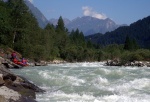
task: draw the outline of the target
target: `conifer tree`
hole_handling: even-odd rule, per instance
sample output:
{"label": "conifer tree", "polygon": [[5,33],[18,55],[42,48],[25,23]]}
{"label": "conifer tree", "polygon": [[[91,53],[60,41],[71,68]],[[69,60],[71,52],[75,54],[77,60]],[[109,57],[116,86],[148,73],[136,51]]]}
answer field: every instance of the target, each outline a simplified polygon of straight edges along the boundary
{"label": "conifer tree", "polygon": [[11,9],[11,17],[12,19],[11,24],[13,27],[13,42],[14,44],[17,40],[16,37],[16,35],[19,39],[23,36],[20,34],[22,30],[27,26],[25,25],[27,21],[24,19],[27,13],[28,13],[28,9],[26,5],[25,5],[23,0],[8,0],[8,5]]}
{"label": "conifer tree", "polygon": [[62,32],[60,33],[65,32],[65,29],[63,20],[61,16],[60,16],[58,20],[58,22],[56,28],[56,32],[58,33]]}
{"label": "conifer tree", "polygon": [[135,39],[130,39],[129,36],[127,36],[125,41],[124,48],[126,50],[128,50],[133,51],[138,49],[138,45]]}
{"label": "conifer tree", "polygon": [[69,41],[68,37],[68,33],[64,25],[64,23],[62,18],[60,15],[56,28],[56,36],[55,34],[56,38],[55,43],[59,50],[60,54],[61,57],[61,55],[64,56],[64,53],[66,52],[64,52],[67,46],[68,43],[69,45],[69,42],[67,41]]}
{"label": "conifer tree", "polygon": [[1,0],[0,3],[0,44],[10,46],[11,48],[11,42],[10,42],[12,37],[10,33],[11,32],[11,28],[12,28],[10,24],[10,13],[8,8],[7,7],[6,3],[5,3]]}
{"label": "conifer tree", "polygon": [[131,45],[132,47],[131,42],[131,41],[128,35],[127,34],[124,46],[125,51],[126,50],[131,50]]}

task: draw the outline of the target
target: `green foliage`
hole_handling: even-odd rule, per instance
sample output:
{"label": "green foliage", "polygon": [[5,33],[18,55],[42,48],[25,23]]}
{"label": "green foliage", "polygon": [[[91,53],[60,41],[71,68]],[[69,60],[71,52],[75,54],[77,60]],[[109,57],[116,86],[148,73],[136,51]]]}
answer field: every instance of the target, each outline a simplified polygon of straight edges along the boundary
{"label": "green foliage", "polygon": [[[118,42],[121,41],[125,41],[125,46],[121,45],[115,44],[115,40],[111,40],[113,39],[113,35],[106,34],[105,36],[107,36],[112,39],[107,39],[103,38],[100,42],[104,40],[108,41],[109,40],[111,41],[108,43],[104,43],[105,47],[98,44],[93,44],[90,39],[86,41],[83,33],[81,32],[77,29],[70,32],[65,28],[63,20],[61,16],[60,17],[58,21],[58,23],[56,27],[54,25],[48,24],[47,25],[44,29],[41,29],[38,25],[37,21],[33,15],[31,13],[25,4],[23,0],[8,0],[8,2],[6,2],[0,1],[0,45],[3,46],[7,46],[19,52],[25,57],[31,58],[37,60],[46,60],[61,59],[72,62],[81,61],[101,61],[109,59],[121,59],[122,61],[141,60],[150,60],[150,51],[148,50],[142,49],[138,49],[136,42],[137,39],[131,39],[127,36],[126,41],[119,36],[124,36],[128,33],[124,30],[126,34],[125,35],[121,35],[118,33],[117,37],[119,37],[120,38]],[[99,36],[103,37],[102,33],[101,35],[97,34],[95,38],[96,38],[96,42],[97,41]],[[124,27],[125,30],[129,27]],[[135,38],[133,37],[131,36],[131,38]]]}
{"label": "green foliage", "polygon": [[78,46],[82,46],[85,47],[86,45],[85,39],[84,36],[82,32],[79,32],[79,30],[77,28],[75,32],[74,29],[69,36],[72,43]]}
{"label": "green foliage", "polygon": [[61,16],[60,16],[58,20],[57,26],[56,27],[56,31],[57,33],[61,32],[65,32],[65,29],[63,20]]}
{"label": "green foliage", "polygon": [[136,39],[130,39],[129,36],[127,36],[125,41],[124,48],[126,50],[128,50],[133,51],[138,49],[139,48],[135,40]]}
{"label": "green foliage", "polygon": [[120,44],[120,46],[116,44],[111,44],[113,45],[109,45],[104,48],[104,50],[107,54],[106,53],[107,57],[105,58],[110,59],[116,59],[120,58],[122,50],[122,46]]}
{"label": "green foliage", "polygon": [[7,5],[2,1],[0,1],[0,43],[2,44],[11,46],[10,40],[11,42],[11,37],[10,32],[12,28],[9,23],[10,23],[10,17],[9,19],[10,14],[9,13],[9,9],[7,9]]}
{"label": "green foliage", "polygon": [[130,26],[124,26],[120,27],[115,30],[111,32],[108,32],[102,35],[103,34],[96,34],[86,37],[86,39],[90,39],[92,42],[97,44],[97,43],[103,46],[109,45],[112,44],[124,44],[126,38],[129,33],[129,35],[130,38],[135,39],[135,40],[141,49],[142,48],[150,48],[150,16],[149,16],[145,18],[143,18],[143,19],[131,24]]}
{"label": "green foliage", "polygon": [[132,61],[142,61],[143,60],[150,61],[149,57],[150,59],[150,50],[144,49],[139,49],[133,52],[134,51],[124,51],[122,54],[121,59],[122,63],[124,63]]}

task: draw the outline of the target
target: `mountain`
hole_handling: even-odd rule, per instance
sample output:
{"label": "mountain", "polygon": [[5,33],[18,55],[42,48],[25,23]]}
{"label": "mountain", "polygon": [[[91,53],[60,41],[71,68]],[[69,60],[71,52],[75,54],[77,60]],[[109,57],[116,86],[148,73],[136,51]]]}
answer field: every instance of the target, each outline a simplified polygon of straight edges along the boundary
{"label": "mountain", "polygon": [[96,33],[103,33],[103,34],[109,31],[113,31],[115,29],[119,27],[117,24],[110,19],[108,18],[104,20],[99,19],[92,17],[88,16],[84,16],[80,18],[81,17],[79,17],[75,19],[70,23],[65,26],[70,30],[74,29],[74,30],[78,28],[78,29],[84,33],[86,35],[88,35]]}
{"label": "mountain", "polygon": [[[64,21],[65,27],[69,29],[69,31],[74,30],[78,29],[77,28],[84,33],[85,36],[88,35],[96,33],[103,33],[103,34],[107,32],[112,31],[119,27],[120,26],[115,23],[115,22],[108,18],[104,20],[98,19],[93,17],[87,16],[82,16],[84,17],[79,18],[81,17],[78,17],[75,19],[71,21],[67,19],[64,19]],[[55,25],[57,24],[58,19],[52,19],[48,21],[51,21],[49,22]]]}
{"label": "mountain", "polygon": [[34,7],[34,6],[29,0],[25,0],[25,3],[29,8],[37,20],[40,27],[43,28],[49,23],[45,16],[44,16],[38,8]]}
{"label": "mountain", "polygon": [[[53,18],[49,20],[49,24],[50,23],[56,26],[58,21],[58,19]],[[66,25],[70,23],[71,21],[68,19],[67,18],[63,18],[64,24]]]}
{"label": "mountain", "polygon": [[115,30],[114,31],[105,33],[104,35],[100,34],[95,34],[88,36],[84,37],[88,40],[91,40],[93,43],[103,45],[103,46],[111,44],[124,44],[126,36],[128,35],[131,38],[135,40],[136,40],[136,41],[140,47],[145,48],[150,48],[150,16],[147,17],[142,19],[137,21],[137,22],[132,23],[130,26],[126,26],[120,27]]}

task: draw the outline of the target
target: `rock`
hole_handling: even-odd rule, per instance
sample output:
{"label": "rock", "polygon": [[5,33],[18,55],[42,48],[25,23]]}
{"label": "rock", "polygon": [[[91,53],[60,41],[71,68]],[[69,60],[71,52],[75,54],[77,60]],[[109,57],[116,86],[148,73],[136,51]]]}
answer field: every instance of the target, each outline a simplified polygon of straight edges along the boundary
{"label": "rock", "polygon": [[4,96],[0,95],[0,102],[8,102],[5,98]]}
{"label": "rock", "polygon": [[5,75],[4,74],[3,79],[4,81],[10,79],[11,81],[15,81],[16,80],[16,76],[12,74],[9,73]]}
{"label": "rock", "polygon": [[145,66],[150,67],[150,62],[146,61],[135,61],[131,62],[121,63],[120,61],[112,60],[108,60],[105,64],[105,65],[110,66],[134,66],[141,67]]}
{"label": "rock", "polygon": [[17,92],[23,97],[27,98],[31,98],[35,99],[36,98],[36,94],[35,94],[34,90],[33,90],[26,88],[23,86],[19,84],[14,84],[11,86],[7,86],[8,88],[13,90]]}
{"label": "rock", "polygon": [[[27,93],[31,94],[31,91],[27,90],[23,90],[25,89],[23,87],[21,91],[20,89],[18,93],[18,90],[16,90],[12,88],[4,86],[3,86],[1,87],[0,88],[0,102],[36,102],[34,98],[30,97],[25,97],[25,93],[29,92]],[[27,96],[29,95],[27,94],[26,94]],[[18,89],[17,87],[16,89]]]}
{"label": "rock", "polygon": [[4,83],[5,83],[3,79],[3,75],[1,73],[0,75],[0,86],[4,85]]}
{"label": "rock", "polygon": [[5,58],[0,57],[0,64],[2,64],[7,68],[17,68],[18,69],[23,67],[19,65],[14,63],[10,60]]}
{"label": "rock", "polygon": [[47,66],[47,63],[45,62],[35,62],[35,66]]}
{"label": "rock", "polygon": [[[0,96],[2,96],[2,99],[7,101],[6,102],[17,102],[17,100],[19,100],[20,97],[22,96],[18,92],[11,89],[5,86],[0,87]],[[12,101],[8,101],[8,100],[12,100]],[[3,101],[3,102],[5,102],[5,101]],[[1,102],[2,102],[2,101]]]}
{"label": "rock", "polygon": [[55,60],[57,59],[54,60],[46,63],[49,64],[57,64],[66,63],[66,61],[62,60]]}
{"label": "rock", "polygon": [[119,60],[108,60],[105,65],[110,66],[120,66],[121,65]]}
{"label": "rock", "polygon": [[12,74],[13,76],[13,73],[2,64],[0,66],[0,74],[4,74],[2,75],[4,76],[8,74]]}
{"label": "rock", "polygon": [[33,90],[35,92],[45,92],[45,91],[38,87],[34,84],[29,81],[25,78],[21,76],[18,76],[24,81],[19,83],[21,84],[21,85],[26,88]]}
{"label": "rock", "polygon": [[36,97],[36,92],[45,92],[45,91],[41,89],[37,86],[32,83],[26,79],[20,76],[18,76],[14,74],[2,64],[0,64],[0,102],[37,102],[35,101]]}

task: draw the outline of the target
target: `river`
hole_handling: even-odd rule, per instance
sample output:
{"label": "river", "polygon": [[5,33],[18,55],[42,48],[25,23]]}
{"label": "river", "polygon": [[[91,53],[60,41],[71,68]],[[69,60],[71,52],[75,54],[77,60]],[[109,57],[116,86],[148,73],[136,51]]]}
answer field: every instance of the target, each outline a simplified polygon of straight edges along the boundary
{"label": "river", "polygon": [[23,76],[42,88],[42,89],[46,90],[46,92],[42,94],[37,94],[36,98],[38,102],[150,102],[150,67],[125,67],[103,66],[104,63],[100,62],[94,62],[92,63],[74,63],[56,64],[52,64],[47,66],[37,67],[26,68],[22,69],[19,69],[11,70],[15,73],[19,75]]}

